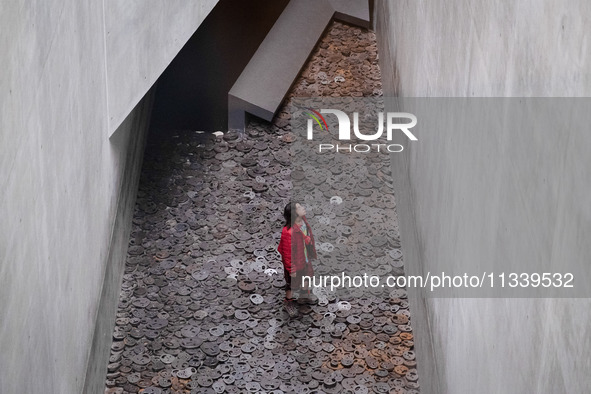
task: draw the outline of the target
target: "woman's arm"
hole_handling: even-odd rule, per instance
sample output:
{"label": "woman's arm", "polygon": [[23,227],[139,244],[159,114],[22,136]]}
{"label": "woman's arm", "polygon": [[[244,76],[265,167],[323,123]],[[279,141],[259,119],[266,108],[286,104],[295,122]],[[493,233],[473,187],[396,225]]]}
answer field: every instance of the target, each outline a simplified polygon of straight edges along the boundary
{"label": "woman's arm", "polygon": [[278,250],[282,257],[284,265],[288,272],[292,273],[291,257],[291,235],[289,230],[284,227],[282,231],[282,234],[278,248]]}

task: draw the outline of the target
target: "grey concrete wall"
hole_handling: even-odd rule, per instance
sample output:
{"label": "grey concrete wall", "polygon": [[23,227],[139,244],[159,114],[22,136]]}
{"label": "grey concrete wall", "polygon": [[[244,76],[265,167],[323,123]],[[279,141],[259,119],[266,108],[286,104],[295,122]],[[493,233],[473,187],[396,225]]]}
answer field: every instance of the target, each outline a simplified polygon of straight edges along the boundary
{"label": "grey concrete wall", "polygon": [[[528,243],[533,256],[541,250],[551,254],[558,271],[562,261],[590,259],[583,241],[589,239],[591,218],[585,202],[591,188],[587,176],[589,163],[586,158],[591,139],[583,134],[567,130],[555,135],[537,135],[535,129],[521,130],[517,141],[501,136],[485,136],[463,140],[451,132],[435,134],[421,140],[406,153],[393,155],[397,208],[407,273],[414,274],[438,270],[438,261],[462,260],[480,255],[492,261],[508,257],[528,258],[521,239]],[[591,4],[586,1],[518,1],[514,2],[462,0],[458,1],[396,1],[376,0],[375,14],[385,94],[410,97],[531,96],[590,96],[591,88],[589,39],[591,34]],[[428,299],[418,291],[410,291],[421,386],[426,393],[586,393],[590,388],[591,344],[590,339],[591,302],[587,299]],[[544,156],[550,142],[560,142],[557,155]],[[546,198],[533,194],[542,190],[549,191]],[[589,278],[579,278],[583,287]]]}
{"label": "grey concrete wall", "polygon": [[217,0],[181,1],[151,0],[103,0],[105,10],[105,43],[107,55],[106,60],[108,92],[109,128],[112,134],[163,72],[219,1]]}
{"label": "grey concrete wall", "polygon": [[[120,236],[127,242],[126,227],[135,194],[133,183],[138,171],[145,122],[139,121],[148,114],[143,104],[127,122],[123,122],[172,58],[190,36],[215,2],[167,1],[118,2],[114,1],[35,0],[26,3],[11,1],[0,3],[0,181],[0,366],[0,393],[79,393],[83,391],[88,366],[90,377],[101,363],[91,351],[95,332],[105,332],[96,322],[109,307],[100,303],[103,287],[111,295],[121,276],[121,259],[126,246],[120,242]],[[106,301],[116,305],[117,298]]]}
{"label": "grey concrete wall", "polygon": [[[556,0],[522,0],[509,2],[495,1],[462,0],[453,2],[399,1],[375,0],[377,28],[381,41],[383,71],[387,88],[391,93],[396,86],[401,96],[460,97],[552,96],[586,96],[590,95],[591,76],[587,68],[591,60],[589,18],[591,14],[591,3],[583,0],[568,1]],[[399,83],[390,80],[397,72],[400,76]]]}
{"label": "grey concrete wall", "polygon": [[121,170],[118,174],[118,197],[114,221],[109,242],[109,252],[106,263],[99,303],[97,310],[92,344],[85,377],[84,393],[98,393],[104,391],[108,360],[112,341],[112,337],[125,265],[131,227],[144,153],[155,93],[155,86],[143,98],[110,138],[113,155],[117,161],[117,165]]}

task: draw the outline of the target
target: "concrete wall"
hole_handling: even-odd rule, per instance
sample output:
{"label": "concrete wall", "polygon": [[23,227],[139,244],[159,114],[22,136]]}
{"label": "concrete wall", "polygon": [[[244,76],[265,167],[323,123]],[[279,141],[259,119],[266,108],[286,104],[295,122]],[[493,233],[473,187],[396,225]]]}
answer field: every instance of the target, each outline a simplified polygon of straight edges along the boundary
{"label": "concrete wall", "polygon": [[103,0],[104,4],[106,37],[105,35],[108,98],[109,126],[111,133],[115,131],[147,91],[156,81],[173,59],[179,52],[218,2],[218,0],[181,1],[151,0]]}
{"label": "concrete wall", "polygon": [[132,221],[147,136],[156,89],[152,88],[137,105],[113,134],[110,139],[112,151],[120,170],[117,181],[119,197],[116,203],[116,210],[109,241],[109,249],[102,284],[102,288],[96,315],[96,320],[85,378],[84,393],[99,393],[104,389],[107,370],[107,361],[110,355],[110,349],[123,276]]}
{"label": "concrete wall", "polygon": [[[591,139],[582,132],[575,133],[567,129],[558,135],[536,135],[536,129],[521,130],[518,141],[500,136],[485,136],[463,140],[453,133],[437,133],[421,140],[406,153],[393,155],[397,205],[406,269],[409,275],[438,270],[438,261],[455,261],[480,255],[492,260],[523,255],[523,239],[551,254],[557,271],[562,266],[560,262],[591,258],[583,241],[591,236],[591,216],[586,204],[591,186],[586,175],[590,164],[586,158]],[[591,52],[588,47],[591,36],[591,5],[588,1],[522,0],[516,2],[463,0],[455,1],[397,1],[375,0],[375,14],[385,94],[410,97],[531,96],[589,96],[591,92]],[[588,372],[591,365],[591,302],[587,299],[431,299],[417,291],[410,291],[421,386],[424,393],[588,393],[591,382]],[[550,142],[556,142],[558,137],[562,142],[558,154],[544,156]],[[542,190],[554,192],[543,199],[533,193]],[[579,283],[584,286],[587,278],[579,278]]]}
{"label": "concrete wall", "polygon": [[[382,70],[386,89],[392,92],[395,87],[401,96],[429,97],[472,96],[498,97],[515,96],[590,96],[591,76],[587,68],[591,60],[589,21],[591,14],[591,3],[581,0],[572,1],[550,0],[521,0],[512,2],[465,0],[445,2],[375,0],[377,30],[381,43]],[[398,73],[399,81],[391,80]]]}
{"label": "concrete wall", "polygon": [[[109,322],[97,321],[118,303],[113,288],[118,286],[137,181],[150,101],[144,101],[132,115],[128,116],[175,54],[195,30],[215,2],[124,1],[34,0],[26,3],[10,1],[0,4],[0,175],[0,360],[0,392],[5,393],[79,393],[83,391],[88,368],[91,379],[99,379],[96,370],[107,361],[106,355],[91,353],[94,333],[109,332]],[[85,385],[93,394],[97,381]],[[101,304],[101,294],[107,294],[105,304]]]}

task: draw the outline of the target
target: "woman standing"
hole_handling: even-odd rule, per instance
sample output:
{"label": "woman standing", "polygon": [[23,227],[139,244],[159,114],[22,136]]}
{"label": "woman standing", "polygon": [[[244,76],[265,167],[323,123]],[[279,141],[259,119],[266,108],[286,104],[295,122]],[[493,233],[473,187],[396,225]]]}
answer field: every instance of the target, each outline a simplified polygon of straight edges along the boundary
{"label": "woman standing", "polygon": [[[284,268],[284,275],[286,283],[286,296],[284,302],[286,309],[291,316],[295,315],[297,311],[294,304],[293,289],[302,289],[302,277],[307,276],[311,277],[315,274],[311,262],[317,258],[314,239],[312,229],[305,218],[306,212],[305,208],[299,203],[288,203],[285,207],[284,211],[285,225],[282,230],[282,234],[278,249],[281,255]],[[305,289],[306,293],[304,298],[311,302],[310,289],[308,285]],[[292,212],[292,205],[295,209]]]}

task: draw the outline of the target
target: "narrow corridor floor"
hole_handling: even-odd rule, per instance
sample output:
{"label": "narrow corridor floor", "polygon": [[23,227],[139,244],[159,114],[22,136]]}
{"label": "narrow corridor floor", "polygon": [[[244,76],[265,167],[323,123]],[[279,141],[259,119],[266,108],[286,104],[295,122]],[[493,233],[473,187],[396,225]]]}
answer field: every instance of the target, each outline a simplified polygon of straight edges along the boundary
{"label": "narrow corridor floor", "polygon": [[[360,294],[345,298],[329,292],[318,292],[318,301],[311,305],[298,303],[298,317],[290,318],[281,304],[285,295],[282,263],[276,250],[283,225],[282,210],[290,196],[292,170],[290,148],[295,136],[291,131],[289,108],[284,108],[272,123],[252,121],[244,135],[229,131],[222,136],[193,132],[174,132],[150,140],[145,155],[106,380],[106,393],[388,393],[418,393],[419,389],[408,305],[403,289],[393,290],[388,298]],[[291,91],[289,96],[378,97],[382,95],[375,36],[372,32],[335,22],[330,27]],[[322,238],[322,229],[331,214],[316,205],[308,209],[308,219],[318,238]],[[393,237],[382,242],[390,248],[393,272],[403,273],[399,241]],[[388,159],[383,163],[374,163],[369,176],[390,181]],[[331,253],[332,243],[320,242],[319,258]],[[337,240],[333,235],[331,242],[348,242],[343,235]]]}

